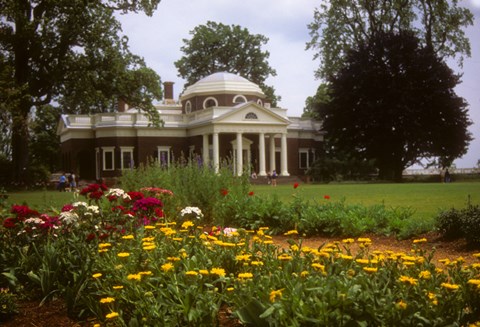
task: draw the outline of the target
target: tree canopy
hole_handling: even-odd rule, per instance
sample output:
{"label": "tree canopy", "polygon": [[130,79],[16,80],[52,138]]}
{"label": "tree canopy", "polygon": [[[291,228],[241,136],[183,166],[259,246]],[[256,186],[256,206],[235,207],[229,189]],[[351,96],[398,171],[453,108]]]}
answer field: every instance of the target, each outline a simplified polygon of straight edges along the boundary
{"label": "tree canopy", "polygon": [[344,65],[346,53],[360,43],[364,42],[380,33],[398,32],[402,30],[413,30],[423,46],[434,52],[439,58],[458,57],[459,65],[463,64],[463,55],[470,56],[470,43],[462,28],[473,25],[473,14],[466,8],[458,7],[458,0],[377,0],[361,1],[331,0],[323,3],[315,9],[313,22],[309,26],[311,41],[307,43],[307,49],[316,50],[315,58],[320,60],[320,66],[316,73],[317,77],[326,78]]}
{"label": "tree canopy", "polygon": [[348,51],[343,68],[329,78],[331,100],[320,113],[324,121],[324,129],[339,151],[347,151],[365,160],[374,159],[382,179],[401,179],[403,170],[423,158],[440,157],[445,166],[465,153],[471,138],[467,129],[470,124],[465,100],[455,94],[454,87],[461,81],[446,64],[426,47],[411,32],[379,33],[367,42],[363,42],[355,49]]}
{"label": "tree canopy", "polygon": [[267,61],[270,55],[268,51],[262,51],[262,46],[268,42],[268,38],[262,35],[253,35],[247,29],[237,25],[230,26],[219,23],[209,21],[204,25],[199,25],[190,32],[192,39],[183,39],[184,45],[180,48],[184,54],[175,64],[178,70],[179,76],[187,80],[187,85],[191,85],[200,79],[216,72],[225,71],[237,74],[259,85],[270,100],[274,107],[281,98],[276,96],[274,88],[265,84],[265,80],[270,76],[276,76],[276,71],[271,67]]}
{"label": "tree canopy", "polygon": [[109,111],[120,98],[131,105],[141,108],[151,115],[153,119],[159,119],[151,100],[161,98],[160,79],[153,71],[147,68],[141,58],[130,53],[126,37],[121,36],[121,27],[114,15],[116,11],[122,13],[143,11],[148,15],[152,14],[160,0],[102,0],[96,1],[70,0],[5,0],[0,3],[0,99],[2,103],[0,110],[9,112],[12,133],[11,142],[11,151],[15,178],[19,181],[29,167],[29,138],[28,123],[32,108],[55,102],[61,105],[67,111],[85,113],[95,111]]}

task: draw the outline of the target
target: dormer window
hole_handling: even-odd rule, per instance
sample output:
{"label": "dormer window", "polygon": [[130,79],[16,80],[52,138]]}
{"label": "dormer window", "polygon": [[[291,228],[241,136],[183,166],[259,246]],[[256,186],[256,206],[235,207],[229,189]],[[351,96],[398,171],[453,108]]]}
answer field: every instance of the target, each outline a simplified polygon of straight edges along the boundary
{"label": "dormer window", "polygon": [[256,113],[252,112],[250,112],[245,115],[245,119],[252,120],[256,120],[258,119],[258,115],[257,117]]}
{"label": "dormer window", "polygon": [[233,103],[238,104],[242,103],[246,103],[247,101],[246,97],[242,95],[236,95],[233,99]]}
{"label": "dormer window", "polygon": [[205,109],[210,107],[214,107],[218,106],[218,102],[217,102],[216,98],[212,97],[209,97],[205,99],[203,103],[203,108]]}

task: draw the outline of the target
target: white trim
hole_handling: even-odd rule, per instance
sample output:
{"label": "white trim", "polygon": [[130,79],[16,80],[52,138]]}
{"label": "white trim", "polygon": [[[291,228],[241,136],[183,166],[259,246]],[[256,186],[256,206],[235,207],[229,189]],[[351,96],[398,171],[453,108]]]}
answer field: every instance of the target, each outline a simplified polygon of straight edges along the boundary
{"label": "white trim", "polygon": [[185,105],[185,112],[186,114],[190,114],[192,110],[192,106],[191,101],[188,100]]}
{"label": "white trim", "polygon": [[[102,170],[105,171],[111,171],[115,170],[115,147],[102,147]],[[111,159],[112,167],[107,169],[106,164],[106,154],[109,153],[111,154]]]}
{"label": "white trim", "polygon": [[[247,101],[246,97],[244,95],[238,94],[240,95],[236,95],[233,99],[233,103],[235,104],[246,103]],[[244,101],[238,101],[237,103],[237,99],[241,99]]]}
{"label": "white trim", "polygon": [[[159,164],[159,165],[163,166],[162,165],[166,164],[166,167],[169,167],[170,165],[171,160],[171,156],[170,152],[171,146],[157,146],[157,160]],[[162,161],[162,157],[161,154],[162,152],[167,154],[166,162]]]}
{"label": "white trim", "polygon": [[216,104],[212,107],[218,107],[218,102],[216,98],[214,97],[207,97],[203,102],[203,109],[206,109],[210,107],[207,107],[207,102],[211,100],[213,100],[215,103]]}
{"label": "white trim", "polygon": [[[309,156],[309,148],[300,148],[298,149],[299,161],[298,168],[301,169],[308,169],[309,167],[309,161],[310,163]],[[306,154],[306,166],[302,166],[302,154]]]}
{"label": "white trim", "polygon": [[[121,155],[120,160],[121,158],[121,169],[133,169],[134,167],[134,154],[133,156],[134,147],[130,146],[121,146],[120,149]],[[129,153],[130,155],[130,160],[127,164],[127,162],[124,162],[124,153]]]}

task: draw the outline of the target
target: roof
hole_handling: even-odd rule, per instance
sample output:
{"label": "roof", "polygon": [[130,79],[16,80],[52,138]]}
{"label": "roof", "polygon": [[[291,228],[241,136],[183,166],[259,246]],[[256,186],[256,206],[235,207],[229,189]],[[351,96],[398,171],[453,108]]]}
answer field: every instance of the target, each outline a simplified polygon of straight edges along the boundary
{"label": "roof", "polygon": [[238,75],[226,72],[217,72],[201,79],[194,84],[186,88],[186,89],[182,94],[180,98],[183,99],[202,94],[206,95],[215,94],[223,94],[227,93],[238,94],[254,94],[260,97],[265,97],[264,93],[258,85]]}

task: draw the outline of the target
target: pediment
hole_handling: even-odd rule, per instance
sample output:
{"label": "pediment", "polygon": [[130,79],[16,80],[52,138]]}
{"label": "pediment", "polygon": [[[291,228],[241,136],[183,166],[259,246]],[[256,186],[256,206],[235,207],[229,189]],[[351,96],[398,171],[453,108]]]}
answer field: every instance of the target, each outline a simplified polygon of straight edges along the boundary
{"label": "pediment", "polygon": [[270,124],[283,125],[287,126],[291,123],[287,118],[280,115],[276,113],[271,110],[252,102],[242,104],[235,107],[230,111],[220,116],[216,117],[212,122],[216,124],[221,123],[230,123],[243,124],[247,123],[254,124]]}

